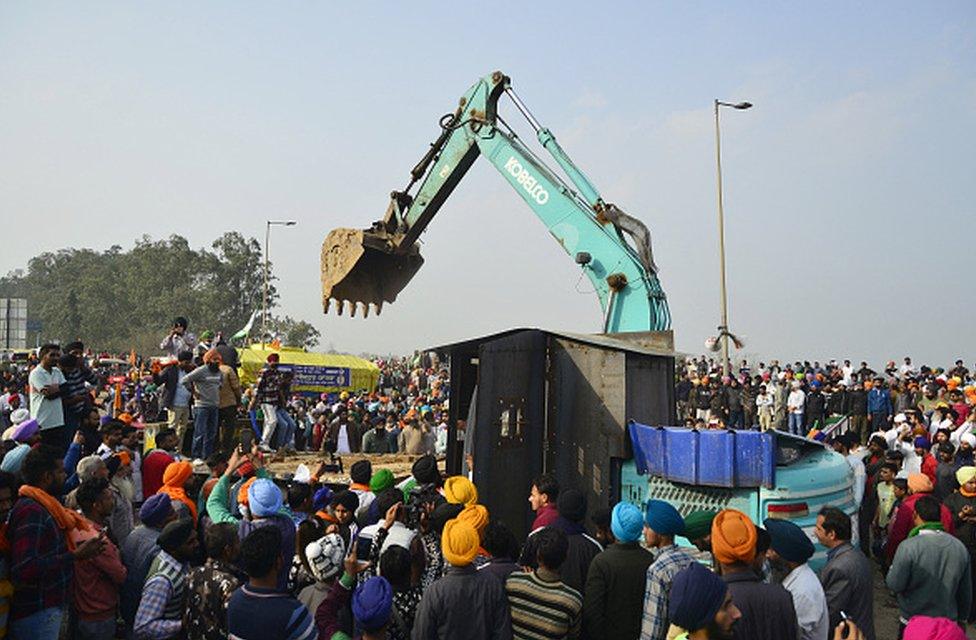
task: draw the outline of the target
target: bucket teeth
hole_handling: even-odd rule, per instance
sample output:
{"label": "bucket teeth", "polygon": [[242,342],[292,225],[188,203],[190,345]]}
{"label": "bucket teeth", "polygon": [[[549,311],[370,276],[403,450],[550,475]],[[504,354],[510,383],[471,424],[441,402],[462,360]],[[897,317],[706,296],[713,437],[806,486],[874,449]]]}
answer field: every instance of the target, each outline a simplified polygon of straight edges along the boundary
{"label": "bucket teeth", "polygon": [[372,303],[360,300],[341,300],[330,298],[325,300],[323,307],[325,313],[328,313],[334,307],[337,314],[341,316],[348,312],[350,317],[355,317],[359,315],[364,318],[368,318],[371,313],[378,315],[382,312],[382,303]]}

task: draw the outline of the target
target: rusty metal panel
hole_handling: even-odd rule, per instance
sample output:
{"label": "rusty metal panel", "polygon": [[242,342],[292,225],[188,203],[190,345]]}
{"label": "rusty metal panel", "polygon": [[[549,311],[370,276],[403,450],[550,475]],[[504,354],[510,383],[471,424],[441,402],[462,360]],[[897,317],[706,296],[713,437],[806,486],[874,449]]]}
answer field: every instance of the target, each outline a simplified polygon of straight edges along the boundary
{"label": "rusty metal panel", "polygon": [[586,493],[590,510],[607,502],[611,485],[610,458],[622,456],[626,449],[625,376],[625,352],[599,347],[562,337],[551,337],[550,342],[546,469],[555,474],[562,487],[573,487]]}

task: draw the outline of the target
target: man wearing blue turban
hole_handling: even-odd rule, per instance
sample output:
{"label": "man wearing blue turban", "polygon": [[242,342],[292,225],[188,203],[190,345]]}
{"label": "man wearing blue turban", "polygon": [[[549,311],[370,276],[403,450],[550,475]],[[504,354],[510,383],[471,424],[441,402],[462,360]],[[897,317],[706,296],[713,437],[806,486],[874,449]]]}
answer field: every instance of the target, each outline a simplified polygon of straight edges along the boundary
{"label": "man wearing blue turban", "polygon": [[611,513],[611,528],[617,541],[593,558],[588,571],[584,594],[583,623],[585,636],[594,639],[636,638],[640,632],[643,595],[647,567],[652,563],[653,556],[638,543],[644,523],[640,508],[631,503],[621,502],[614,507]]}
{"label": "man wearing blue turban", "polygon": [[653,499],[647,501],[645,508],[643,532],[646,546],[655,553],[655,561],[647,568],[644,592],[644,601],[640,640],[665,640],[669,626],[668,597],[674,575],[695,561],[690,555],[675,544],[674,537],[685,533],[685,522],[675,507],[662,500]]}

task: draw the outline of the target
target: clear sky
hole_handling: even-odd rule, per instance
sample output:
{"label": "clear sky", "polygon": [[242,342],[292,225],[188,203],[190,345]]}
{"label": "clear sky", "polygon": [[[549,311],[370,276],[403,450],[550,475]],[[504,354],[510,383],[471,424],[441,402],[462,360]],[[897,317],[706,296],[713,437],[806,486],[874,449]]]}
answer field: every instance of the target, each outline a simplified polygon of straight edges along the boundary
{"label": "clear sky", "polygon": [[[312,321],[324,334],[323,343],[344,351],[399,352],[516,326],[597,331],[601,312],[573,262],[487,163],[478,162],[423,236],[426,264],[397,302],[369,321],[321,314],[319,244],[333,226],[365,227],[383,215],[390,190],[404,186],[409,170],[438,133],[437,120],[477,78],[499,68],[509,75],[520,95],[605,195],[649,224],[679,349],[698,352],[719,321],[719,297],[712,99],[752,101],[752,111],[722,113],[731,325],[755,354],[784,358],[896,358],[909,354],[929,363],[976,359],[972,331],[976,302],[972,287],[976,233],[976,3],[966,2],[802,3],[356,3],[87,3],[5,2],[0,5],[0,216],[4,228],[0,272],[24,267],[31,255],[64,247],[128,247],[143,233],[158,238],[177,232],[202,247],[229,228],[261,238],[265,219],[296,219],[298,227],[273,231],[271,250],[284,313]],[[513,108],[504,104],[509,122],[521,124]]]}

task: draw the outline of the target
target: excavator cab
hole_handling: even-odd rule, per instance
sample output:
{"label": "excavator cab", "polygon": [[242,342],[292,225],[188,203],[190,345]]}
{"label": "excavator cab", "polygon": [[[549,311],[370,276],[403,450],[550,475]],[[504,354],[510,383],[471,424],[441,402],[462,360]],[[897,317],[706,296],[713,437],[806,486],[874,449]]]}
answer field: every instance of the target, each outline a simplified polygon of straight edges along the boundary
{"label": "excavator cab", "polygon": [[342,315],[345,308],[349,309],[351,316],[355,316],[358,308],[362,309],[363,318],[369,315],[369,306],[373,304],[376,314],[380,313],[384,302],[394,302],[398,294],[410,281],[424,263],[418,245],[414,244],[404,253],[395,253],[393,240],[386,232],[376,228],[368,230],[338,228],[331,231],[323,243],[321,254],[321,275],[324,312],[328,313],[332,303],[336,302],[338,315]]}

